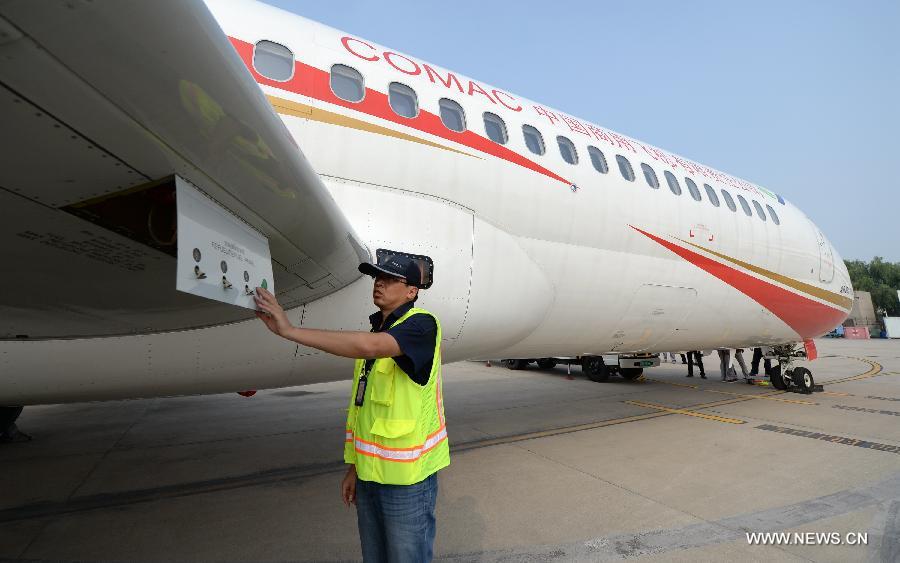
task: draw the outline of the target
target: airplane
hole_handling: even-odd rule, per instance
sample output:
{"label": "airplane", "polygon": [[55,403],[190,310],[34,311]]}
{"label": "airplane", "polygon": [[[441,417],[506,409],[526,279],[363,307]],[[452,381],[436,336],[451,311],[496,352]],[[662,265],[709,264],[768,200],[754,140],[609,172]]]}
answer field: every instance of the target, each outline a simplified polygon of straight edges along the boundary
{"label": "airplane", "polygon": [[[177,291],[179,236],[177,186],[190,185],[223,212],[267,240],[277,295],[295,326],[364,331],[371,306],[371,279],[357,272],[358,263],[396,252],[414,256],[432,273],[418,303],[438,315],[443,327],[443,362],[489,357],[515,360],[580,357],[591,374],[603,374],[609,353],[635,363],[610,366],[631,377],[661,352],[773,345],[786,366],[794,356],[815,357],[810,342],[840,324],[851,310],[853,291],[844,263],[823,233],[802,211],[776,192],[467,76],[259,2],[208,0],[30,2],[7,0],[0,4],[0,110],[4,143],[0,156],[0,258],[0,404],[8,426],[25,405],[241,391],[350,379],[352,362],[276,338],[247,309]],[[196,253],[188,275],[218,281],[217,264],[204,264]],[[772,376],[781,385],[812,383],[809,370]]]}

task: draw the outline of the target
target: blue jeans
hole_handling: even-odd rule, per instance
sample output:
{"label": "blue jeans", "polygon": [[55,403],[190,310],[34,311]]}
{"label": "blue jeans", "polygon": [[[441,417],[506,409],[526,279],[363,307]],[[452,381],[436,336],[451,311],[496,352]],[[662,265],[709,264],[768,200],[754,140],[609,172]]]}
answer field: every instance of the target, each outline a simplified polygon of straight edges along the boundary
{"label": "blue jeans", "polygon": [[356,504],[363,559],[366,563],[410,563],[431,562],[436,526],[434,511],[438,489],[436,473],[418,483],[411,485],[388,485],[360,480],[356,483]]}

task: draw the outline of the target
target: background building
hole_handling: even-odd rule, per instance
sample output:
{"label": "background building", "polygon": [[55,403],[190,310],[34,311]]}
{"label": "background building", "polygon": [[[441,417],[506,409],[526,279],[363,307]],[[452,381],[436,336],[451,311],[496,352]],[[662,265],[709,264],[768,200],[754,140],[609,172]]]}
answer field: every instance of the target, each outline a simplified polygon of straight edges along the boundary
{"label": "background building", "polygon": [[881,330],[877,319],[870,292],[864,291],[854,291],[854,303],[849,317],[844,321],[843,326],[848,327],[861,327],[865,326],[871,330],[876,328],[876,333]]}

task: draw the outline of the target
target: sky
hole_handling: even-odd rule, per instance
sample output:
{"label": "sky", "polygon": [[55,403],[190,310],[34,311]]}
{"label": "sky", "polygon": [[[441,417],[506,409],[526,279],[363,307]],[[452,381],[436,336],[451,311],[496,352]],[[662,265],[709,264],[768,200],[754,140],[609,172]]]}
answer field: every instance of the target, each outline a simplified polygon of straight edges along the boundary
{"label": "sky", "polygon": [[813,219],[845,259],[900,261],[900,89],[900,2],[894,0],[689,1],[469,2],[345,0],[341,2],[265,0],[274,5],[597,124],[757,184],[783,195]]}

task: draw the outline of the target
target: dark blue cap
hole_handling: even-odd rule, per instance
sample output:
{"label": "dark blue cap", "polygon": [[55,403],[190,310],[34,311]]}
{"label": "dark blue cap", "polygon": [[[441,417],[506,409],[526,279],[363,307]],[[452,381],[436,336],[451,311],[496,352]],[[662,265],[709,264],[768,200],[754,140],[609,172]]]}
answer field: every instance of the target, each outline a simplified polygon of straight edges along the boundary
{"label": "dark blue cap", "polygon": [[358,269],[361,273],[376,277],[380,274],[392,276],[403,280],[410,285],[421,288],[423,287],[422,277],[422,272],[418,264],[411,259],[405,256],[397,254],[388,254],[381,259],[377,264],[365,263],[360,264]]}

